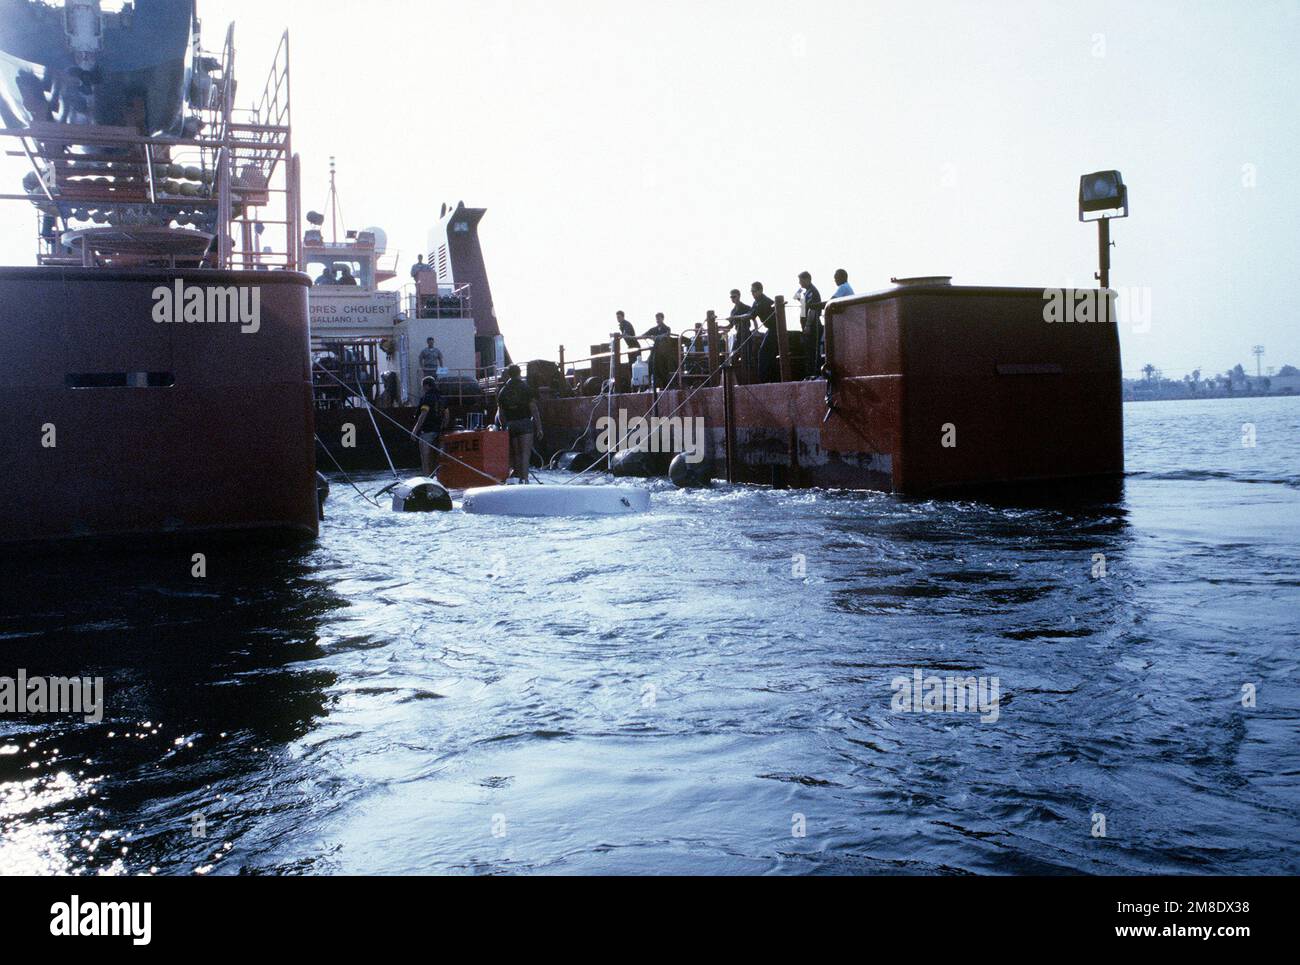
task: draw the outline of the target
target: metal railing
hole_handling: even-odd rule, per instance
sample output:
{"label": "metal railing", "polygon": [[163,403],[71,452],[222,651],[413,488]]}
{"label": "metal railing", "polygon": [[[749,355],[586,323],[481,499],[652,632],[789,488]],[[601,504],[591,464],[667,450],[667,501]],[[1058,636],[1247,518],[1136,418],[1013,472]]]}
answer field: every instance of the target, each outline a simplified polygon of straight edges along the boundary
{"label": "metal railing", "polygon": [[[390,355],[386,347],[387,338],[378,336],[336,337],[318,335],[312,339],[314,398],[316,407],[326,409],[380,404],[384,389],[384,376],[389,370],[380,357]],[[460,407],[485,408],[502,380],[493,368],[442,368],[436,373],[445,402]],[[397,408],[414,404],[420,395],[421,372],[405,398],[399,399]],[[339,383],[347,385],[346,392]]]}
{"label": "metal railing", "polygon": [[[0,195],[0,200],[26,200],[37,205],[37,259],[40,264],[183,264],[222,268],[297,268],[298,210],[298,163],[292,152],[289,128],[289,49],[287,32],[282,35],[261,101],[248,111],[235,109],[233,24],[218,59],[194,46],[195,55],[215,64],[220,76],[216,94],[191,107],[183,136],[150,136],[114,127],[35,123],[25,128],[0,130],[0,136],[16,139],[31,167],[23,194]],[[276,210],[263,214],[275,198]]]}
{"label": "metal railing", "polygon": [[414,282],[407,282],[400,289],[405,310],[409,318],[473,318],[471,284],[438,286],[438,294],[418,292]]}
{"label": "metal railing", "polygon": [[[698,334],[693,328],[658,336],[627,336],[620,333],[617,337],[619,345],[617,350],[611,349],[575,359],[566,359],[564,346],[560,346],[558,363],[561,373],[573,389],[578,390],[585,378],[602,377],[602,382],[609,379],[610,359],[616,357],[616,383],[631,385],[631,366],[634,358],[644,361],[653,369],[652,360],[656,342],[667,341],[674,345],[674,366],[672,375],[662,389],[687,387],[705,378],[716,364],[716,360],[732,351],[725,334],[716,326]],[[628,345],[626,340],[635,338],[640,344],[636,346]],[[625,352],[630,359],[626,364],[622,360]],[[578,369],[585,362],[588,368]],[[611,346],[615,338],[611,332]],[[702,340],[703,347],[697,347]]]}
{"label": "metal railing", "polygon": [[[757,377],[758,346],[767,333],[775,338],[777,345],[775,382],[793,381],[796,359],[802,367],[807,362],[803,353],[795,354],[791,349],[786,317],[788,303],[783,296],[776,296],[770,325],[764,326],[756,319],[751,319],[750,346],[740,346],[722,330],[734,327],[734,320],[714,318],[704,323],[704,349],[683,351],[684,344],[696,335],[694,328],[659,336],[610,334],[611,349],[594,353],[585,357],[566,360],[565,347],[561,345],[558,352],[558,365],[570,387],[578,391],[586,378],[601,377],[603,382],[609,380],[613,358],[616,385],[631,385],[630,364],[621,362],[624,353],[649,359],[655,342],[661,339],[674,341],[676,350],[673,376],[659,389],[686,388],[703,381],[717,382],[716,371],[720,360],[729,356],[750,381]],[[822,320],[826,353],[829,358],[832,342],[831,332]],[[629,339],[640,342],[639,347],[628,344]],[[584,363],[588,364],[586,370],[578,367]]]}

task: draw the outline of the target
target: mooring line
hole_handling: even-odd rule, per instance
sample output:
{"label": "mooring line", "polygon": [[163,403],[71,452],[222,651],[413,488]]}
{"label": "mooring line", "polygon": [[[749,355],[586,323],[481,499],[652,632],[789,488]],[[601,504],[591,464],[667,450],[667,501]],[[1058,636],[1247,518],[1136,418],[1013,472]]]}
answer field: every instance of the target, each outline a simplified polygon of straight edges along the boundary
{"label": "mooring line", "polygon": [[[714,375],[731,363],[731,355],[739,351],[758,333],[756,329],[731,352],[726,354],[722,362],[706,375],[704,381],[687,395],[664,419],[670,419],[679,411],[697,394],[703,389],[710,387],[710,383]],[[562,482],[561,485],[568,485],[576,482],[579,477],[599,465],[599,461],[574,475],[572,479]],[[633,430],[629,429],[620,439],[615,442],[612,448],[616,449],[624,443]],[[612,469],[612,458],[607,459]],[[651,404],[657,404],[657,396]]]}
{"label": "mooring line", "polygon": [[364,396],[356,392],[344,382],[318,363],[313,363],[319,370],[335,380],[342,387],[359,398],[370,408],[386,419],[417,442],[426,445],[453,462],[491,481],[492,484],[498,484],[496,478],[476,467],[462,461],[439,447],[422,440],[412,431],[390,416],[381,409],[374,408]]}
{"label": "mooring line", "polygon": [[358,494],[378,508],[381,508],[377,500],[374,499],[358,488],[349,475],[341,466],[330,451],[319,435],[314,433],[315,440],[321,447],[339,472]]}

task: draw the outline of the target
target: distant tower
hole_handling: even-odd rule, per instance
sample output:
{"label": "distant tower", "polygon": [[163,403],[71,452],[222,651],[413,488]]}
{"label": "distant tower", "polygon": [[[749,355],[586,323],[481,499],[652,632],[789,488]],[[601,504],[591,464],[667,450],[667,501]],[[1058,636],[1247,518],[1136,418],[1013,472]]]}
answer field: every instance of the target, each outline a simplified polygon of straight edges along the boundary
{"label": "distant tower", "polygon": [[1265,352],[1265,347],[1262,345],[1255,345],[1252,349],[1252,354],[1256,357],[1257,369],[1257,377],[1262,376],[1261,363],[1261,359]]}

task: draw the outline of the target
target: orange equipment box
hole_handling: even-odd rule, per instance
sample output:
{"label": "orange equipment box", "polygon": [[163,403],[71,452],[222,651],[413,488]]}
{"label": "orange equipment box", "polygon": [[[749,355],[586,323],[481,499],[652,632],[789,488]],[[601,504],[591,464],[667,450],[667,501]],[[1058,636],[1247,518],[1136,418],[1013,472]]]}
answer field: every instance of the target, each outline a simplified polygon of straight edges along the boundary
{"label": "orange equipment box", "polygon": [[457,461],[444,457],[440,458],[438,478],[448,489],[462,489],[500,484],[504,482],[509,472],[509,438],[507,432],[491,430],[447,432],[441,438],[440,447]]}

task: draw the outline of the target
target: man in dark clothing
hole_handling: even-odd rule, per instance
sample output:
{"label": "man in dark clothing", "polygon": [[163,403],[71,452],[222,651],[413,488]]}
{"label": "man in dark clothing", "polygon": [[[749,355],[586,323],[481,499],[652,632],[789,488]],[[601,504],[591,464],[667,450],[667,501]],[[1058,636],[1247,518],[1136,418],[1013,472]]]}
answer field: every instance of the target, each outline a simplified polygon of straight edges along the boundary
{"label": "man in dark clothing", "polygon": [[671,334],[671,329],[666,325],[664,313],[656,313],[656,324],[645,333],[641,337],[656,339]]}
{"label": "man in dark clothing", "polygon": [[634,362],[640,359],[639,345],[633,325],[626,319],[624,311],[620,310],[615,313],[619,332],[624,336],[624,341],[629,349],[629,361]]}
{"label": "man in dark clothing", "polygon": [[665,322],[663,313],[656,313],[656,324],[645,332],[641,337],[652,339],[652,346],[650,356],[650,364],[653,386],[658,389],[665,389],[671,380],[677,366],[676,354],[673,350],[672,332]]}
{"label": "man in dark clothing", "polygon": [[400,405],[401,401],[400,380],[398,373],[394,371],[385,371],[381,377],[381,392],[378,404],[381,408],[394,408]]}
{"label": "man in dark clothing", "polygon": [[820,319],[823,303],[818,289],[813,285],[810,273],[806,271],[799,273],[801,311],[801,327],[803,334],[805,378],[815,378],[821,375],[822,368],[821,329]]}
{"label": "man in dark clothing", "polygon": [[506,370],[506,379],[499,390],[497,400],[497,421],[509,434],[511,474],[523,484],[529,483],[534,436],[540,440],[543,431],[535,392],[522,377],[520,367],[512,364]]}
{"label": "man in dark clothing", "polygon": [[758,352],[758,376],[760,382],[770,382],[779,380],[779,348],[775,325],[775,304],[772,299],[765,295],[761,282],[754,282],[751,288],[752,304],[751,317],[765,328]]}
{"label": "man in dark clothing", "polygon": [[418,282],[422,273],[431,270],[433,266],[431,264],[424,262],[422,253],[417,256],[417,262],[413,264],[410,270],[410,274],[413,281]]}
{"label": "man in dark clothing", "polygon": [[420,441],[420,451],[423,476],[432,477],[436,471],[438,460],[435,448],[438,444],[442,430],[447,422],[449,415],[438,389],[436,379],[432,377],[425,377],[422,382],[424,392],[418,404],[418,416],[413,431]]}
{"label": "man in dark clothing", "polygon": [[729,315],[730,329],[733,336],[733,361],[738,363],[747,377],[753,370],[753,362],[756,356],[756,340],[751,337],[751,306],[744,304],[741,300],[741,292],[737,289],[732,289],[729,294],[732,305]]}

